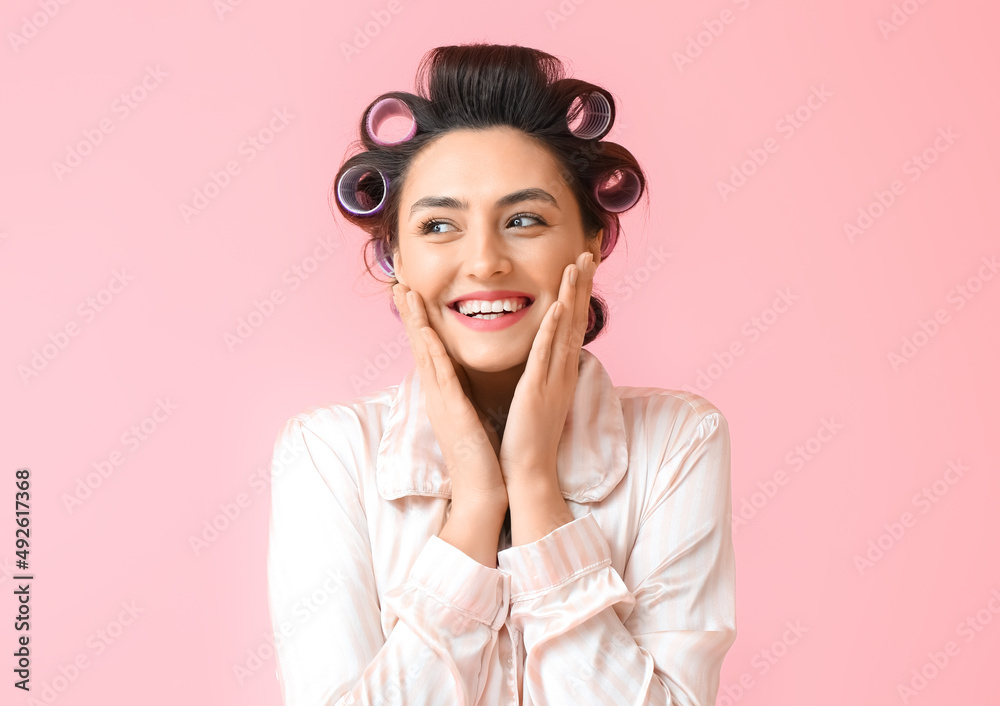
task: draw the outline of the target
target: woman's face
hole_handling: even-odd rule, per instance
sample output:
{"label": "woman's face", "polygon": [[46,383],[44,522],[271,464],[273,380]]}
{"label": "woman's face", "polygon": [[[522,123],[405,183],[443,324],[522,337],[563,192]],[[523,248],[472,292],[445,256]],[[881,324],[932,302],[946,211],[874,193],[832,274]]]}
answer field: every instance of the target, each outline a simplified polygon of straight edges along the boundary
{"label": "woman's face", "polygon": [[[557,161],[544,146],[513,127],[494,127],[482,130],[452,130],[424,147],[412,161],[400,198],[398,250],[393,253],[396,278],[421,296],[429,323],[453,359],[465,368],[487,372],[502,372],[525,362],[546,312],[557,299],[564,269],[588,249],[599,263],[601,237],[585,239],[578,202],[562,176]],[[510,316],[513,323],[497,330],[480,330],[466,325],[452,302],[475,292],[511,291],[526,294],[532,302],[520,315],[507,314],[495,320],[494,325]],[[510,299],[492,294],[473,297],[477,300]]]}

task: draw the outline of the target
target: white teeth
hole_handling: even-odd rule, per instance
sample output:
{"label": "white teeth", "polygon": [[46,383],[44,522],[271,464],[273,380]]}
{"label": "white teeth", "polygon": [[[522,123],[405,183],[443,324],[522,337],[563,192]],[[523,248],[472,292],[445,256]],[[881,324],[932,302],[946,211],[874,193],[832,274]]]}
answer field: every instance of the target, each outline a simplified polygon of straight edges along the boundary
{"label": "white teeth", "polygon": [[487,316],[491,313],[500,315],[501,312],[515,312],[527,305],[528,299],[520,296],[516,298],[491,301],[479,300],[466,300],[458,303],[458,308],[459,312],[465,315],[470,315],[482,313],[488,315],[482,318],[497,318],[494,316]]}

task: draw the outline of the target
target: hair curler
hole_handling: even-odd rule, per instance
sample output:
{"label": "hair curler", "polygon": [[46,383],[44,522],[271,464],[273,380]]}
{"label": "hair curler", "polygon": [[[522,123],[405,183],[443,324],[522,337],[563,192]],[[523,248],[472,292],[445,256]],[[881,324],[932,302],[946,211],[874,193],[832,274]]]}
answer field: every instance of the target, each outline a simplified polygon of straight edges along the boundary
{"label": "hair curler", "polygon": [[594,195],[599,204],[609,212],[618,213],[628,210],[637,202],[641,192],[642,186],[638,176],[632,169],[626,167],[615,170],[595,186]]}
{"label": "hair curler", "polygon": [[344,209],[358,216],[366,216],[375,214],[381,210],[387,199],[389,180],[381,171],[375,168],[363,165],[355,165],[344,172],[338,182],[336,191],[338,200]]}
{"label": "hair curler", "polygon": [[[614,115],[612,104],[606,95],[598,91],[593,91],[574,98],[567,113],[567,125],[571,133],[579,138],[589,140],[602,138],[610,129]],[[575,120],[575,125],[571,123],[571,115]]]}
{"label": "hair curler", "polygon": [[395,276],[394,268],[391,254],[387,253],[386,246],[383,240],[377,240],[375,246],[377,261],[380,267],[388,276],[393,277]]}
{"label": "hair curler", "polygon": [[[369,111],[366,122],[367,133],[374,142],[382,146],[389,146],[399,144],[410,139],[417,133],[417,123],[412,111],[406,103],[400,99],[393,97],[387,97],[376,102]],[[410,127],[403,137],[393,140],[388,140],[379,136],[380,131],[386,121],[395,117],[402,117],[410,120]]]}

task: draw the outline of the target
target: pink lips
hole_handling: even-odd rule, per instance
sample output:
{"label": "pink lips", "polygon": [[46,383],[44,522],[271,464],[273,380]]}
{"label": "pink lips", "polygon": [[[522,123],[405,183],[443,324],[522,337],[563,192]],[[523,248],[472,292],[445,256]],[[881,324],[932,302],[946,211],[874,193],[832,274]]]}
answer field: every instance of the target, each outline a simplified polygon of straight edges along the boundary
{"label": "pink lips", "polygon": [[[449,310],[465,325],[474,330],[487,332],[500,330],[508,327],[516,323],[523,318],[525,314],[532,305],[532,303],[530,303],[515,312],[506,314],[494,319],[479,319],[467,316],[461,313],[455,308],[448,306]],[[509,295],[512,296],[524,296],[522,295]]]}

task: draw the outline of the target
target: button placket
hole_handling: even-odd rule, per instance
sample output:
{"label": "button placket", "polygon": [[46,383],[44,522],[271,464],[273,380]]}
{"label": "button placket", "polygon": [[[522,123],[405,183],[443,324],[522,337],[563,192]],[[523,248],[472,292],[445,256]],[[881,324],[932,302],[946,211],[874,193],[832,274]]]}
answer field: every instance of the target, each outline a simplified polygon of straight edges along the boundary
{"label": "button placket", "polygon": [[520,654],[520,647],[521,635],[517,629],[508,622],[508,630],[511,640],[511,651],[509,659],[511,672],[511,692],[514,697],[514,702],[520,704],[519,690]]}

